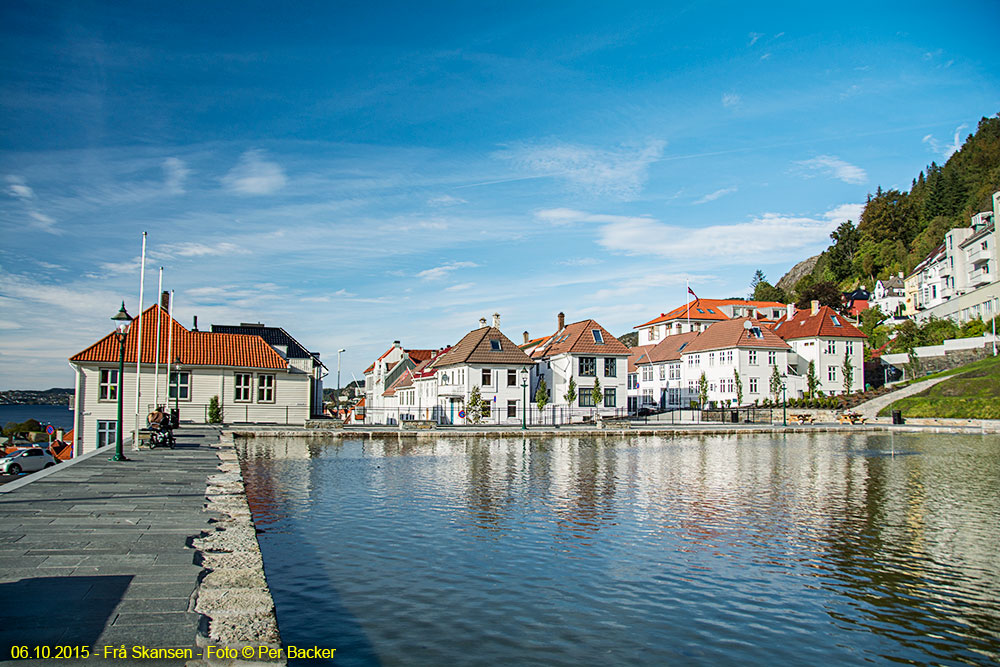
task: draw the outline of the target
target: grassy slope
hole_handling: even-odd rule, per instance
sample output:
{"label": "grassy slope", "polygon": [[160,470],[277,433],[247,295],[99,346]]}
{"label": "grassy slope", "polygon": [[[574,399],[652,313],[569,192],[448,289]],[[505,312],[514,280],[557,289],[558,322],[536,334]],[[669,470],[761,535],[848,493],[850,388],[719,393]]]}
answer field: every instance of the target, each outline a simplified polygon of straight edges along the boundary
{"label": "grassy slope", "polygon": [[1000,356],[989,358],[932,376],[951,376],[918,394],[899,400],[879,413],[888,416],[893,409],[901,410],[904,416],[921,417],[1000,419]]}

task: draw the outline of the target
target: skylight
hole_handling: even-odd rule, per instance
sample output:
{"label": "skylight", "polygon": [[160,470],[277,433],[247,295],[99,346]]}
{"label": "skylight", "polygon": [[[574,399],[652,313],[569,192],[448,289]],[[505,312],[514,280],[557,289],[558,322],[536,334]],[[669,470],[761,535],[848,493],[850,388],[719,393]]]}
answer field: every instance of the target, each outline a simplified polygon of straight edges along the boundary
{"label": "skylight", "polygon": [[700,308],[696,308],[697,312],[704,314],[705,312],[704,310]]}
{"label": "skylight", "polygon": [[756,326],[749,328],[750,335],[758,339],[763,338],[762,332],[760,328]]}
{"label": "skylight", "polygon": [[831,320],[833,324],[833,325],[838,327],[842,326],[840,322],[836,316],[835,315],[831,315]]}
{"label": "skylight", "polygon": [[603,336],[602,332],[598,329],[593,329],[592,332],[593,337],[596,344],[604,344]]}
{"label": "skylight", "polygon": [[707,312],[711,314],[714,314],[714,311],[710,308],[706,310],[708,311]]}
{"label": "skylight", "polygon": [[498,339],[492,339],[490,340],[491,348],[493,351],[501,351],[501,341]]}

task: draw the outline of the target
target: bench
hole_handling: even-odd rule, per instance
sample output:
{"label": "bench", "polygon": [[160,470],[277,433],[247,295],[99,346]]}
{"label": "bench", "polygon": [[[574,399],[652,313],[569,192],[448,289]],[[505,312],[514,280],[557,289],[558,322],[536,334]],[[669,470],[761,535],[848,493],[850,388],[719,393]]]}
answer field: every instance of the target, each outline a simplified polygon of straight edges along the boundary
{"label": "bench", "polygon": [[815,418],[810,414],[792,414],[788,417],[790,421],[801,425],[808,424],[815,424]]}
{"label": "bench", "polygon": [[837,421],[842,424],[866,424],[867,418],[857,413],[851,412],[847,412],[839,415],[838,414]]}

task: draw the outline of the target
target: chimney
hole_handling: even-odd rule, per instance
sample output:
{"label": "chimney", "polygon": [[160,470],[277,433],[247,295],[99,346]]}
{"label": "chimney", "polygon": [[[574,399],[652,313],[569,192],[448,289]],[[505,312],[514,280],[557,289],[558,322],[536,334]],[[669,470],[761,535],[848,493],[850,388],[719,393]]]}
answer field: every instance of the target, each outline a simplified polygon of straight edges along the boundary
{"label": "chimney", "polygon": [[786,304],[786,320],[790,320],[794,318],[796,310],[794,304]]}
{"label": "chimney", "polygon": [[523,341],[525,345],[529,342],[529,332],[524,330],[523,335]]}
{"label": "chimney", "polygon": [[557,331],[560,331],[565,328],[565,314],[561,311],[558,315],[558,326]]}
{"label": "chimney", "polygon": [[495,328],[499,329],[500,325],[500,314],[498,313],[494,313],[493,315],[492,324],[493,328]]}
{"label": "chimney", "polygon": [[898,273],[898,277],[901,279],[905,278],[904,277],[904,273],[901,271],[899,272]]}
{"label": "chimney", "polygon": [[395,348],[399,348],[401,347],[401,343],[399,340],[395,340],[394,342],[393,340],[393,347]]}
{"label": "chimney", "polygon": [[819,313],[820,306],[818,300],[811,300],[811,315],[814,316]]}
{"label": "chimney", "polygon": [[193,317],[193,326],[192,330],[196,332],[198,331],[197,315],[196,315],[194,316]]}
{"label": "chimney", "polygon": [[485,316],[484,318],[480,318],[479,322],[480,328],[486,327],[487,323]]}
{"label": "chimney", "polygon": [[169,312],[170,300],[170,295],[169,291],[162,291],[161,295],[160,304],[164,311]]}

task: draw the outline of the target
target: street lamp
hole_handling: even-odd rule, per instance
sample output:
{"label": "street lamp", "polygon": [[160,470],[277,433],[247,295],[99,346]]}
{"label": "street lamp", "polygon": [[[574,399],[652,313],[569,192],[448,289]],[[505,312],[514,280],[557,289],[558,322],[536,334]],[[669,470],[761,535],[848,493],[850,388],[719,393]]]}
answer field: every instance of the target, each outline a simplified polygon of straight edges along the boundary
{"label": "street lamp", "polygon": [[338,350],[337,381],[337,388],[336,403],[338,414],[337,416],[339,417],[340,410],[341,378],[341,354],[347,350],[343,348]]}
{"label": "street lamp", "polygon": [[174,366],[175,376],[175,412],[177,423],[172,423],[172,426],[177,426],[179,423],[179,398],[180,378],[181,364],[179,356],[175,358]]}
{"label": "street lamp", "polygon": [[123,301],[121,307],[117,314],[110,318],[115,324],[114,333],[119,343],[119,359],[117,397],[117,418],[115,454],[108,460],[113,461],[128,461],[123,452],[122,444],[123,434],[123,404],[122,387],[124,386],[123,377],[125,350],[125,341],[133,318],[127,313]]}
{"label": "street lamp", "polygon": [[523,394],[522,415],[522,430],[526,430],[526,416],[528,407],[527,398],[528,372],[526,368],[522,368],[521,374]]}
{"label": "street lamp", "polygon": [[786,373],[781,375],[782,383],[783,413],[783,426],[787,426],[787,400],[786,393],[787,381],[787,377]]}

